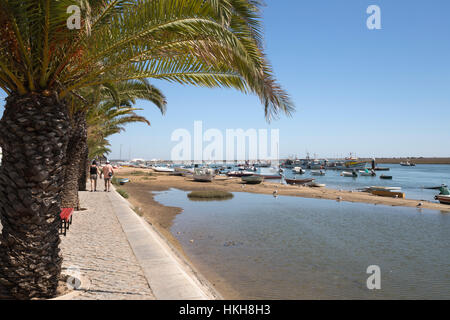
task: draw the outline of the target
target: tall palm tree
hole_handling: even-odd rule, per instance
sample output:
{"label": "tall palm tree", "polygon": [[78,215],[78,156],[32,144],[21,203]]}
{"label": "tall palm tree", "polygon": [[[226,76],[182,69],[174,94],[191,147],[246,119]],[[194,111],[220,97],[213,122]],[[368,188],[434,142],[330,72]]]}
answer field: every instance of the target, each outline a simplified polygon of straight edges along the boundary
{"label": "tall palm tree", "polygon": [[[261,40],[259,1],[250,0],[4,0],[0,1],[0,86],[8,95],[3,116],[0,122],[0,145],[3,150],[3,162],[0,168],[0,214],[3,230],[0,239],[0,294],[22,299],[51,297],[55,294],[61,269],[58,228],[61,197],[65,173],[64,167],[71,125],[69,115],[70,100],[82,89],[101,84],[135,79],[150,78],[207,87],[233,87],[246,93],[251,91],[260,97],[268,120],[280,112],[290,113],[294,108],[288,96],[275,81],[262,49]],[[67,9],[72,5],[78,5],[81,10],[81,29],[69,29]]]}

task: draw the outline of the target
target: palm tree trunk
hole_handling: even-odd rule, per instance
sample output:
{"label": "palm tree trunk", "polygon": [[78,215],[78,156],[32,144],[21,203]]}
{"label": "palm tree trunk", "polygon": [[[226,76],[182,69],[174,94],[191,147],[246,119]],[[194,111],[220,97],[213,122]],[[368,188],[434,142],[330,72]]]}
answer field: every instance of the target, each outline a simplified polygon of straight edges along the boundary
{"label": "palm tree trunk", "polygon": [[62,207],[67,208],[74,208],[79,211],[79,198],[78,194],[79,186],[80,164],[82,160],[84,148],[83,147],[83,141],[87,138],[87,133],[82,126],[85,122],[86,116],[85,112],[76,112],[73,117],[71,131],[67,150],[65,168],[65,181],[64,188],[62,192]]}
{"label": "palm tree trunk", "polygon": [[86,186],[88,178],[89,162],[89,152],[87,142],[87,126],[86,117],[84,117],[83,121],[82,128],[84,131],[82,140],[80,142],[82,150],[82,155],[80,163],[79,176],[78,182],[79,186],[79,191],[87,191]]}
{"label": "palm tree trunk", "polygon": [[58,234],[60,206],[60,195],[64,182],[64,164],[69,125],[66,105],[54,94],[47,96],[40,94],[12,95],[7,98],[4,113],[0,123],[0,144],[3,150],[3,158],[0,170],[0,217],[3,228],[0,238],[0,296],[18,299],[43,298],[50,298],[55,295],[60,274],[62,260],[59,247],[60,239]]}

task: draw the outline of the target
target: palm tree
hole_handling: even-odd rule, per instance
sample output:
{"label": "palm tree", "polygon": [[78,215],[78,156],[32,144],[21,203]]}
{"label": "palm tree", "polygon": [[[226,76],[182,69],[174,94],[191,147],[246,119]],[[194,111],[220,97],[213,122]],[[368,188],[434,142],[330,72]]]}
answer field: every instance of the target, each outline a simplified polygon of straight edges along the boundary
{"label": "palm tree", "polygon": [[[58,228],[61,197],[65,175],[64,167],[71,128],[69,113],[70,101],[86,87],[128,80],[149,78],[207,87],[232,87],[246,93],[251,92],[260,97],[268,120],[280,112],[291,113],[293,106],[288,96],[275,81],[262,49],[261,41],[259,1],[250,0],[24,0],[0,0],[0,86],[8,95],[3,116],[0,122],[0,145],[3,151],[3,161],[0,170],[0,214],[3,230],[0,239],[0,295],[22,299],[51,297],[55,294],[61,269]],[[74,4],[82,8],[80,29],[69,29],[67,9]]]}
{"label": "palm tree", "polygon": [[[89,159],[95,159],[99,157],[103,157],[111,152],[109,148],[110,144],[107,138],[112,135],[125,131],[125,124],[139,122],[145,123],[150,125],[150,122],[144,117],[138,115],[134,112],[142,109],[127,107],[129,106],[119,106],[118,108],[114,107],[115,110],[108,112],[108,115],[103,116],[100,118],[90,120],[88,118],[88,123],[94,124],[88,128],[88,135]],[[102,122],[98,122],[99,119]]]}
{"label": "palm tree", "polygon": [[[119,125],[134,122],[145,122],[149,124],[148,120],[135,114],[136,108],[130,108],[138,99],[153,102],[164,115],[166,107],[166,97],[145,79],[140,80],[130,80],[117,83],[91,87],[81,91],[83,96],[78,97],[82,104],[77,104],[69,110],[72,115],[72,131],[69,142],[65,167],[65,181],[62,193],[62,207],[79,208],[79,201],[78,192],[80,183],[84,183],[84,189],[86,185],[86,179],[80,179],[81,175],[86,178],[87,174],[89,151],[98,153],[97,146],[105,147],[102,141],[107,142],[105,137],[115,133],[112,129],[113,125],[117,126],[117,133],[125,128]],[[107,129],[110,133],[104,133]]]}

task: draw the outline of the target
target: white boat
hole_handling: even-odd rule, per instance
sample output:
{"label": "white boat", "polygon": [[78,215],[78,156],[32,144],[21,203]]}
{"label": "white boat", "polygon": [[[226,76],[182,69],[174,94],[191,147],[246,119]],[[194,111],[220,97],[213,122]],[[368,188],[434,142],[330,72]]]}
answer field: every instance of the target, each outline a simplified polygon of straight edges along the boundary
{"label": "white boat", "polygon": [[362,176],[376,176],[376,175],[375,171],[371,170],[372,171],[364,170],[359,170],[359,174]]}
{"label": "white boat", "polygon": [[387,191],[391,192],[400,191],[403,189],[400,187],[396,187],[374,186],[370,186],[372,187],[367,187],[362,190],[367,192],[376,191]]}
{"label": "white boat", "polygon": [[173,168],[163,167],[154,167],[153,170],[157,172],[174,172],[175,170]]}
{"label": "white boat", "polygon": [[195,169],[194,171],[193,178],[195,181],[204,182],[212,182],[215,176],[214,170],[206,168],[202,169]]}
{"label": "white boat", "polygon": [[413,163],[411,163],[408,161],[404,162],[401,162],[400,165],[403,166],[415,166],[415,164]]}
{"label": "white boat", "polygon": [[228,177],[236,177],[251,176],[255,175],[255,173],[250,171],[231,171],[226,173]]}
{"label": "white boat", "polygon": [[306,171],[300,167],[294,167],[293,171],[292,169],[293,173],[298,174],[304,174]]}
{"label": "white boat", "polygon": [[307,185],[310,187],[315,187],[319,188],[326,187],[326,186],[327,185],[314,182],[312,182]]}
{"label": "white boat", "polygon": [[315,171],[316,170],[312,170],[311,173],[311,175],[320,176],[325,175],[325,171],[321,170]]}
{"label": "white boat", "polygon": [[352,172],[344,171],[341,174],[341,176],[346,177],[356,177],[359,175],[354,171]]}

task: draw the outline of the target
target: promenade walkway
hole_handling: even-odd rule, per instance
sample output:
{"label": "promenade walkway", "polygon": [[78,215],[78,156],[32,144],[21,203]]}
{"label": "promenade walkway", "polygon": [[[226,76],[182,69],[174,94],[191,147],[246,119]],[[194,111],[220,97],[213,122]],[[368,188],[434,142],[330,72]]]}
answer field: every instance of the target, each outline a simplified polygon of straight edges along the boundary
{"label": "promenade walkway", "polygon": [[81,207],[89,210],[74,212],[73,223],[67,233],[67,237],[62,237],[63,269],[77,270],[89,279],[91,283],[89,290],[78,295],[73,299],[155,299],[142,270],[131,248],[113,209],[107,193],[101,192],[92,193],[88,192],[80,192]]}
{"label": "promenade walkway", "polygon": [[87,276],[91,282],[89,290],[81,293],[75,299],[187,299],[201,300],[218,298],[217,294],[204,282],[198,279],[194,271],[177,256],[153,228],[132,210],[128,202],[113,190],[109,193],[101,192],[84,192],[80,193],[81,206],[89,210],[75,212],[72,225],[66,237],[62,237],[62,250],[64,258],[63,268],[78,268],[83,276]]}

